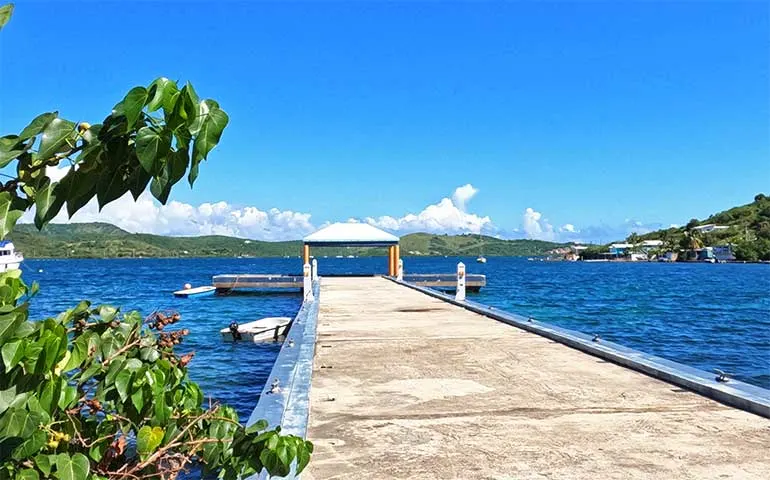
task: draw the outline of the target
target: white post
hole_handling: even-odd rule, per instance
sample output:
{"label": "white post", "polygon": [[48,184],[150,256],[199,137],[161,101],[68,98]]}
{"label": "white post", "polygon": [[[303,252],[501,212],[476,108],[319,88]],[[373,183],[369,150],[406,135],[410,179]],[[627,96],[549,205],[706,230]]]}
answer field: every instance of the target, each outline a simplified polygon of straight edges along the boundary
{"label": "white post", "polygon": [[312,288],[311,266],[309,263],[305,263],[303,267],[303,274],[304,278],[303,289],[303,294],[306,301],[313,301],[314,299]]}
{"label": "white post", "polygon": [[465,301],[466,297],[466,277],[465,266],[461,261],[457,266],[457,286],[456,291],[455,300],[460,301]]}
{"label": "white post", "polygon": [[404,269],[403,259],[399,259],[398,261],[397,280],[399,281],[403,281],[403,277]]}
{"label": "white post", "polygon": [[312,280],[314,281],[318,279],[318,264],[317,259],[314,258],[312,261]]}

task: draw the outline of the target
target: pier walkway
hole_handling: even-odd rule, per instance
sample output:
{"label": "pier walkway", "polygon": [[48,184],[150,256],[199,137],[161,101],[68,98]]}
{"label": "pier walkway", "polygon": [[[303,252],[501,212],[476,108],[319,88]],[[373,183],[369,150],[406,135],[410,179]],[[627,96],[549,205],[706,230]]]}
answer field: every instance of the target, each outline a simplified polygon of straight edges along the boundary
{"label": "pier walkway", "polygon": [[315,443],[315,453],[302,479],[575,479],[770,478],[770,421],[581,352],[545,338],[496,321],[384,279],[376,278],[324,278],[321,289],[307,437]]}

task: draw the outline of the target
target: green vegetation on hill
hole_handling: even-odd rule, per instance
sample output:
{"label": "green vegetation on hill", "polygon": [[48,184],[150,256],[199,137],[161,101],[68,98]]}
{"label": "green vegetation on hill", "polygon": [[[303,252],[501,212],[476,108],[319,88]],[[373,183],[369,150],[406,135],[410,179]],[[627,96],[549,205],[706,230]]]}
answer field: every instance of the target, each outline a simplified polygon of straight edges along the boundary
{"label": "green vegetation on hill", "polygon": [[[148,234],[132,234],[113,225],[104,223],[78,223],[74,224],[49,224],[40,232],[31,224],[18,225],[10,237],[19,251],[32,258],[67,258],[144,257],[231,257],[236,256],[269,257],[298,256],[301,250],[301,241],[267,242],[224,236],[172,237]],[[488,256],[528,256],[543,255],[548,251],[564,244],[534,240],[503,240],[487,236],[471,235],[437,235],[417,233],[401,237],[401,251],[403,256],[418,255],[431,255],[474,256],[482,254]],[[385,255],[385,249],[365,248],[324,248],[313,252],[318,255],[355,255],[360,256]]]}
{"label": "green vegetation on hill", "polygon": [[[770,197],[759,193],[751,203],[714,214],[702,220],[693,218],[684,226],[658,230],[641,235],[632,234],[624,240],[633,245],[645,240],[663,240],[660,252],[681,252],[680,259],[692,258],[686,254],[704,246],[712,246],[731,245],[737,260],[748,261],[770,260]],[[583,253],[584,258],[592,258],[607,250],[607,245],[593,247]],[[711,224],[727,228],[714,230],[710,232],[703,232],[695,227]]]}
{"label": "green vegetation on hill", "polygon": [[[640,240],[659,239],[671,246],[676,246],[684,250],[697,248],[701,246],[732,245],[735,256],[739,260],[749,261],[770,260],[770,197],[763,194],[757,194],[752,203],[736,207],[714,214],[703,220],[692,219],[683,227],[665,229],[639,236]],[[728,228],[705,233],[699,232],[695,227],[710,224],[729,227]]]}

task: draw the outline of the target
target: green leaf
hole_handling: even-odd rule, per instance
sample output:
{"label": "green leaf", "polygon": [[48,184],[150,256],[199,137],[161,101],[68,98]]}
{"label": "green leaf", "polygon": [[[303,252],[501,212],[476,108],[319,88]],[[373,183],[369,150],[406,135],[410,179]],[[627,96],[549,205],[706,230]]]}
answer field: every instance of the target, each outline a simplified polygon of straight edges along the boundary
{"label": "green leaf", "polygon": [[140,163],[147,173],[153,174],[158,171],[158,161],[167,155],[171,145],[171,135],[170,131],[166,130],[157,131],[157,129],[149,127],[143,127],[137,132],[136,141],[136,152]]}
{"label": "green leaf", "polygon": [[268,423],[265,419],[260,419],[244,429],[246,434],[252,434],[268,429]]}
{"label": "green leaf", "polygon": [[7,166],[10,162],[27,152],[27,147],[23,144],[19,144],[17,147],[9,150],[0,150],[0,168]]}
{"label": "green leaf", "polygon": [[[24,469],[19,471],[16,475],[16,480],[39,480],[39,475],[37,471],[32,469]],[[43,440],[43,446],[45,443],[45,437]]]}
{"label": "green leaf", "polygon": [[80,368],[87,355],[85,344],[82,342],[75,342],[70,352],[70,356],[68,361],[63,367],[61,372],[66,373],[77,368]]}
{"label": "green leaf", "polygon": [[135,201],[144,191],[148,183],[152,177],[142,166],[137,166],[134,170],[131,176],[128,180],[129,185],[129,189]]}
{"label": "green leaf", "polygon": [[15,366],[16,366],[22,357],[24,352],[24,345],[22,339],[15,339],[5,343],[2,347],[2,359],[7,373]]}
{"label": "green leaf", "polygon": [[21,140],[25,140],[37,135],[44,131],[47,126],[56,118],[58,117],[58,112],[47,112],[49,113],[44,113],[38,116],[20,133],[19,138]]}
{"label": "green leaf", "polygon": [[12,312],[0,315],[0,343],[5,342],[7,338],[11,337],[19,325],[24,321],[24,317],[17,312],[12,311]]}
{"label": "green leaf", "polygon": [[47,161],[56,154],[74,147],[75,135],[75,123],[57,117],[50,122],[43,131],[43,133],[38,151],[38,159],[41,161]]}
{"label": "green leaf", "polygon": [[131,395],[131,400],[137,411],[141,413],[144,406],[144,389],[140,387],[135,390]]}
{"label": "green leaf", "polygon": [[150,191],[155,198],[159,200],[162,204],[166,203],[170,194],[171,186],[168,175],[168,170],[164,167],[161,174],[159,176],[153,177],[150,187]]}
{"label": "green leaf", "polygon": [[183,178],[189,162],[189,155],[187,150],[178,150],[169,155],[166,167],[168,171],[168,181],[170,185],[176,184],[179,180]]}
{"label": "green leaf", "polygon": [[14,4],[5,4],[7,5],[0,6],[0,30],[7,24],[11,17],[14,9]]}
{"label": "green leaf", "polygon": [[155,111],[162,107],[165,108],[172,95],[178,91],[176,83],[164,77],[162,77],[155,80],[152,85],[156,87],[153,96],[147,104],[148,110],[151,112]]}
{"label": "green leaf", "polygon": [[61,195],[61,191],[57,182],[51,182],[50,179],[46,179],[43,187],[37,191],[35,198],[35,209],[36,209],[34,221],[37,228],[42,229],[44,225],[51,221],[59,212],[64,204],[65,198]]}
{"label": "green leaf", "polygon": [[47,413],[52,414],[54,409],[58,406],[58,402],[60,395],[60,384],[59,377],[55,377],[51,380],[48,380],[43,388],[39,398],[40,404],[41,406]]}
{"label": "green leaf", "polygon": [[63,410],[67,410],[73,406],[77,398],[77,388],[72,385],[65,385],[61,390],[60,396],[58,400],[58,407]]}
{"label": "green leaf", "polygon": [[126,117],[127,125],[127,132],[134,128],[134,126],[140,115],[142,110],[147,102],[148,96],[148,90],[140,86],[131,89],[116,109],[120,113]]}
{"label": "green leaf", "polygon": [[297,451],[297,473],[301,473],[308,464],[310,460],[310,455],[312,452],[312,444],[308,441],[303,441],[299,447]]}
{"label": "green leaf", "polygon": [[66,200],[68,214],[70,218],[81,208],[87,204],[96,193],[97,187],[97,183],[94,179],[95,175],[90,175],[84,172],[80,169],[77,170],[71,169],[59,183],[59,188],[62,189],[62,193],[56,193]]}
{"label": "green leaf", "polygon": [[206,159],[208,154],[218,143],[221,137],[223,131],[229,121],[227,114],[217,106],[216,102],[208,100],[202,102],[207,105],[208,111],[193,144],[192,166],[188,178],[191,187],[198,175],[198,166],[201,161]]}
{"label": "green leaf", "polygon": [[116,377],[115,382],[116,389],[122,401],[126,400],[128,396],[128,390],[131,379],[131,373],[123,369]]}
{"label": "green leaf", "polygon": [[0,239],[5,238],[13,229],[16,223],[23,213],[24,209],[22,205],[24,202],[16,196],[12,196],[11,193],[6,191],[7,192],[0,192]]}
{"label": "green leaf", "polygon": [[160,445],[163,439],[165,433],[164,429],[158,426],[152,427],[146,425],[139,429],[137,436],[137,451],[143,459],[152,454]]}
{"label": "green leaf", "polygon": [[12,403],[16,396],[16,387],[17,386],[13,385],[5,390],[0,390],[0,414],[2,414]]}
{"label": "green leaf", "polygon": [[125,173],[125,169],[120,166],[113,168],[104,168],[99,180],[96,193],[99,207],[100,210],[109,203],[119,198],[129,190],[129,186],[128,179]]}
{"label": "green leaf", "polygon": [[61,480],[86,480],[90,471],[90,466],[88,458],[84,455],[80,453],[76,453],[71,457],[66,453],[61,453],[56,456],[55,466],[56,464],[56,469],[55,476]]}
{"label": "green leaf", "polygon": [[49,476],[51,471],[52,464],[55,460],[55,455],[50,455],[41,454],[34,457],[34,462],[37,467],[45,476]]}
{"label": "green leaf", "polygon": [[46,443],[47,437],[46,433],[42,430],[37,430],[32,433],[31,437],[23,442],[14,449],[11,455],[13,459],[20,461],[30,457],[39,452]]}
{"label": "green leaf", "polygon": [[0,419],[0,437],[19,437],[23,439],[28,439],[37,428],[40,422],[40,414],[26,410],[27,409],[16,407],[9,407]]}

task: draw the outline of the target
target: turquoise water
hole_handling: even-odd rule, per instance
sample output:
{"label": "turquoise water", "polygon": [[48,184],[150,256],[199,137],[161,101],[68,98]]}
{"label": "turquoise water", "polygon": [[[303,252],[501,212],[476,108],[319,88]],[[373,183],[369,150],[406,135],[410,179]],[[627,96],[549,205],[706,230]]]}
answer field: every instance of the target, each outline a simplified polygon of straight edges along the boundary
{"label": "turquoise water", "polygon": [[[704,370],[718,368],[735,373],[738,379],[770,389],[770,265],[531,262],[521,258],[490,257],[485,265],[475,263],[474,258],[463,258],[470,273],[485,273],[489,286],[470,298],[499,308],[591,334]],[[26,260],[23,278],[41,282],[41,293],[32,303],[33,319],[55,314],[85,299],[117,305],[147,314],[156,309],[176,309],[182,314],[183,326],[192,331],[180,350],[197,352],[189,373],[213,399],[233,405],[244,419],[253,408],[280,346],[261,344],[223,344],[218,331],[234,320],[241,323],[266,316],[294,316],[301,302],[300,294],[279,294],[175,299],[170,293],[188,282],[196,286],[210,284],[211,276],[218,273],[299,273],[299,259],[125,259],[103,260]],[[385,271],[385,258],[336,259],[319,257],[320,274],[369,273]],[[455,270],[458,258],[405,258],[405,269],[415,273],[447,273]]]}

